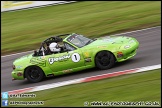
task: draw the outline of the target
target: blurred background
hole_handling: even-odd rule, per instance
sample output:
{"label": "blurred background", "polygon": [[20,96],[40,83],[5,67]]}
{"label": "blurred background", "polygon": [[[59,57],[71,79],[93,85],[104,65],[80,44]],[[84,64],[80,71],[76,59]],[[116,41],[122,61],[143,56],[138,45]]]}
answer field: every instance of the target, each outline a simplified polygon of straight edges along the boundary
{"label": "blurred background", "polygon": [[[161,1],[1,1],[1,73],[1,91],[3,92],[48,84],[60,82],[86,77],[132,69],[136,68],[161,64]],[[51,36],[56,35],[70,33],[76,33],[84,35],[91,38],[99,38],[97,37],[112,35],[125,32],[129,32],[129,33],[122,34],[136,38],[140,44],[137,54],[134,58],[124,62],[118,63],[112,68],[107,70],[98,70],[94,69],[57,77],[46,79],[44,81],[37,83],[29,83],[25,80],[21,81],[12,81],[11,73],[12,69],[12,64],[15,59],[26,54],[24,52],[34,50],[39,48],[42,41]],[[142,101],[147,102],[147,105],[153,105],[153,101],[161,104],[161,69],[157,69],[152,71],[129,75],[124,75],[119,77],[104,79],[104,80],[87,83],[72,85],[41,91],[33,93],[37,95],[37,97],[33,99],[29,98],[13,99],[8,100],[21,100],[27,101],[31,100],[44,101],[46,106],[71,106],[79,106],[83,107],[85,102],[104,101],[102,102],[113,101],[134,101],[138,102]],[[132,30],[140,30],[138,32],[131,32]],[[7,55],[12,54],[14,55]]]}
{"label": "blurred background", "polygon": [[[19,52],[37,49],[42,41],[51,35],[55,35],[67,33],[79,33],[84,35],[88,37],[98,37],[117,33],[139,29],[144,28],[161,25],[161,5],[160,1],[153,1],[155,2],[149,1],[118,1],[84,1],[78,2],[72,1],[69,3],[65,1],[1,1],[1,53],[2,55]],[[19,10],[23,8],[28,8],[30,7],[38,7],[33,9],[29,9]],[[63,5],[55,5],[59,3]],[[20,9],[16,11],[12,11],[16,9]],[[69,4],[63,4],[64,2]],[[38,6],[42,6],[40,9]],[[45,7],[44,5],[49,5]]]}

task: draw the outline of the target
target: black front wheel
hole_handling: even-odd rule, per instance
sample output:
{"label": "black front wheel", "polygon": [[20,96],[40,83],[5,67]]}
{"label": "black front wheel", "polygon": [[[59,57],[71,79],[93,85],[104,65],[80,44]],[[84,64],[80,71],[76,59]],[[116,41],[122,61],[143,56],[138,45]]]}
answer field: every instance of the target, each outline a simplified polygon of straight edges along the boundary
{"label": "black front wheel", "polygon": [[113,54],[107,51],[102,51],[98,53],[95,58],[96,67],[98,67],[100,69],[108,69],[112,67],[115,63],[115,58]]}
{"label": "black front wheel", "polygon": [[38,67],[34,66],[27,68],[25,72],[25,75],[28,81],[34,83],[39,82],[44,78],[44,74],[42,70]]}

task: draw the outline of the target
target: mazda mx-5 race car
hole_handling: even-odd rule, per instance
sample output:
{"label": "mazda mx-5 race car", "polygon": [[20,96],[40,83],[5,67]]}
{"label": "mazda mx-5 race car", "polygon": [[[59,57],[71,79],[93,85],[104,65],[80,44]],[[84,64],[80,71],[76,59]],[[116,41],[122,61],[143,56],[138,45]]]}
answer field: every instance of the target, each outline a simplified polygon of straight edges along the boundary
{"label": "mazda mx-5 race car", "polygon": [[[90,68],[96,67],[100,69],[108,69],[112,67],[115,63],[116,62],[121,62],[127,60],[136,55],[136,52],[139,46],[139,42],[134,38],[125,36],[109,36],[105,38],[90,39],[90,38],[85,37],[82,35],[74,33],[70,34],[66,34],[55,36],[50,37],[43,41],[39,49],[34,51],[32,54],[26,55],[17,59],[13,62],[13,67],[12,76],[13,80],[22,80],[26,78],[31,82],[37,82],[41,81],[44,77],[56,76],[64,74],[78,71]],[[59,48],[60,46],[61,51],[57,53],[51,53],[49,47],[49,45],[53,42],[59,43]]]}

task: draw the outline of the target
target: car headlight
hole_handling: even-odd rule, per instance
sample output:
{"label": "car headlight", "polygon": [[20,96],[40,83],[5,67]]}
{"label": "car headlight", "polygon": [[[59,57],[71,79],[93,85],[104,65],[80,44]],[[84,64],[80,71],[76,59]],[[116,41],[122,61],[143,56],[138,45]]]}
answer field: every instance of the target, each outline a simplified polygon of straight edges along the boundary
{"label": "car headlight", "polygon": [[129,46],[131,45],[127,45],[123,47],[126,49],[131,47]]}

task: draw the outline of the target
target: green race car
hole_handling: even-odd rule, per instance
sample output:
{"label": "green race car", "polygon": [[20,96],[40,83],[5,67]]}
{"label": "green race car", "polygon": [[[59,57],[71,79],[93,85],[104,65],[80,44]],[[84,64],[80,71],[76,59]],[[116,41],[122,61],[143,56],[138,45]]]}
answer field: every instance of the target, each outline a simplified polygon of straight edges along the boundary
{"label": "green race car", "polygon": [[[41,81],[44,77],[56,76],[68,73],[75,72],[86,69],[96,67],[100,69],[108,69],[112,67],[115,63],[116,62],[121,62],[127,60],[136,55],[136,52],[139,46],[139,42],[134,38],[125,36],[109,36],[104,38],[90,39],[79,34],[73,33],[71,34],[66,34],[55,36],[50,37],[44,41],[42,43],[40,47],[37,51],[35,50],[32,54],[26,55],[17,59],[13,62],[13,67],[12,76],[13,80],[22,80],[26,78],[31,82],[37,82]],[[51,43],[58,43],[57,48],[61,48],[59,52],[52,52],[50,48],[49,47]]]}

